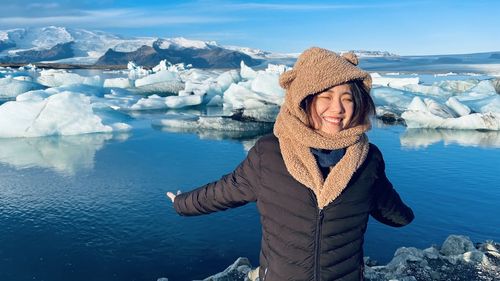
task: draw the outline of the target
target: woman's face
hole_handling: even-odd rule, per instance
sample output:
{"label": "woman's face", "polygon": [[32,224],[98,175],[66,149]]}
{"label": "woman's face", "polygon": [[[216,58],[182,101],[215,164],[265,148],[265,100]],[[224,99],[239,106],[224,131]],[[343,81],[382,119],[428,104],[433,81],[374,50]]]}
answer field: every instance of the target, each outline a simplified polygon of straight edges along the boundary
{"label": "woman's face", "polygon": [[314,128],[328,134],[334,134],[348,128],[348,125],[353,117],[354,105],[350,86],[347,84],[342,84],[331,88],[314,96],[312,101],[310,110]]}

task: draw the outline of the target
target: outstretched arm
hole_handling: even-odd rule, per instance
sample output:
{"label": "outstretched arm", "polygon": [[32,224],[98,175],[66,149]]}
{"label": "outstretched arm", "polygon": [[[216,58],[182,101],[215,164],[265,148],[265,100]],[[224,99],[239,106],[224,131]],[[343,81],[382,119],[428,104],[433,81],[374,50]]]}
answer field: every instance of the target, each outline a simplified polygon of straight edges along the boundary
{"label": "outstretched arm", "polygon": [[378,177],[375,183],[376,194],[375,197],[375,207],[370,214],[378,221],[390,226],[399,227],[409,224],[414,218],[413,210],[406,205],[404,203],[388,179],[385,172],[385,164],[383,159],[381,159],[378,171]]}
{"label": "outstretched arm", "polygon": [[211,213],[213,212],[241,206],[249,202],[257,200],[256,190],[260,181],[260,158],[257,146],[259,142],[249,151],[248,155],[233,172],[224,176],[217,181],[205,185],[189,192],[185,193],[166,195],[173,200],[175,209],[178,214],[186,216],[191,216]]}

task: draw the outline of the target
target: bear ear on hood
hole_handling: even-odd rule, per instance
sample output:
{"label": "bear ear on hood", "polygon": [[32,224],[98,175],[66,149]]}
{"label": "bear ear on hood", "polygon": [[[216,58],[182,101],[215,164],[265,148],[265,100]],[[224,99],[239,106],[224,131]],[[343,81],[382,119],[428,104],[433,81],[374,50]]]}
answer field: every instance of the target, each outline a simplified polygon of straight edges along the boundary
{"label": "bear ear on hood", "polygon": [[359,63],[358,58],[355,53],[351,52],[349,52],[341,55],[342,57],[351,63],[356,66]]}
{"label": "bear ear on hood", "polygon": [[293,81],[296,77],[296,73],[293,69],[288,71],[287,71],[282,74],[279,79],[279,83],[281,87],[285,89],[289,89],[290,86]]}

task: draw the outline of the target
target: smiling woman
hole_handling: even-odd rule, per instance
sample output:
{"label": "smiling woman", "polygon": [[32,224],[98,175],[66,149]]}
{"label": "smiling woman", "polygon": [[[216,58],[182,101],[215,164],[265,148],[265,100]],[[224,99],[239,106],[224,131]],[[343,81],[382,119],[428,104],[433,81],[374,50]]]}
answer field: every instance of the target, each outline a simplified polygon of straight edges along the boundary
{"label": "smiling woman", "polygon": [[313,128],[318,129],[326,133],[335,133],[349,127],[369,123],[369,116],[375,114],[375,106],[373,101],[370,96],[362,86],[359,81],[355,81],[335,86],[325,91],[315,95],[310,95],[303,100],[301,107],[306,110],[309,123]]}
{"label": "smiling woman", "polygon": [[384,160],[381,153],[375,145],[369,143],[365,132],[371,128],[368,117],[373,111],[373,102],[370,97],[371,75],[357,67],[357,58],[352,54],[341,56],[326,49],[310,48],[300,55],[293,69],[281,74],[280,84],[286,91],[285,101],[276,120],[273,134],[262,137],[249,152],[247,158],[231,173],[218,180],[186,193],[167,193],[178,213],[185,216],[201,215],[244,205],[250,202],[257,202],[262,224],[262,239],[258,275],[261,280],[363,280],[364,269],[363,256],[363,243],[369,215],[385,224],[396,227],[404,226],[412,221],[414,217],[412,210],[404,204],[386,176]]}

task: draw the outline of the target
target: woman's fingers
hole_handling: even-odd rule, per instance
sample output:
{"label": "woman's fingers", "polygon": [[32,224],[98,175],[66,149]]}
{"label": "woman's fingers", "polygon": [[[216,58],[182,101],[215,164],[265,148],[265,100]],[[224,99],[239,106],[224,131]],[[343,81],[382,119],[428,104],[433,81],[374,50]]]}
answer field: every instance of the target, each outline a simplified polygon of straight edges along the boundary
{"label": "woman's fingers", "polygon": [[171,201],[174,202],[176,195],[175,195],[171,192],[167,192],[166,195],[169,199],[170,198]]}

